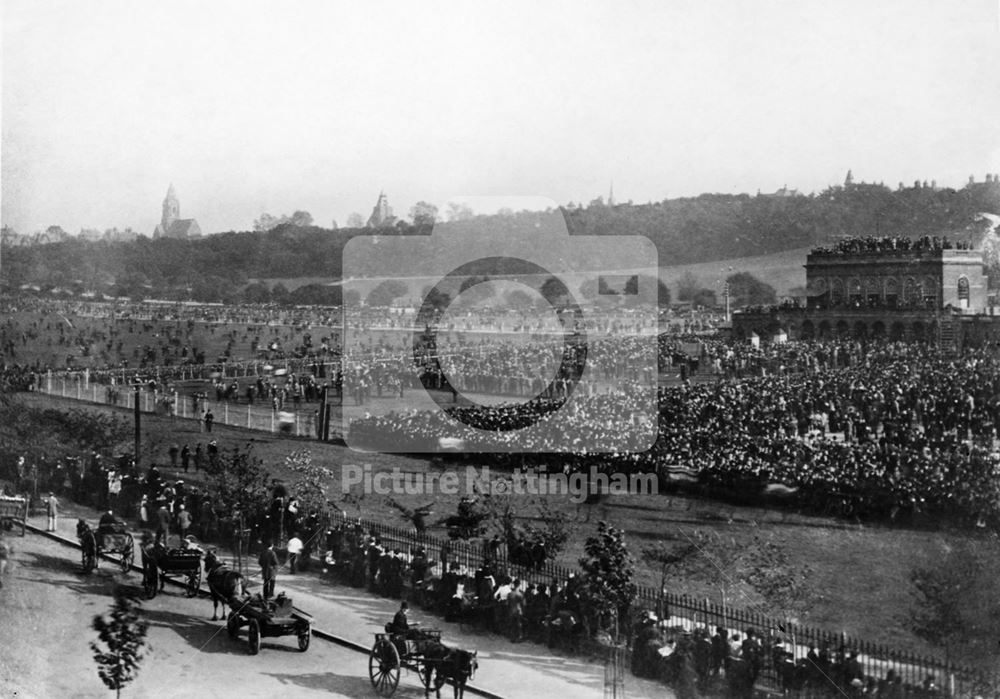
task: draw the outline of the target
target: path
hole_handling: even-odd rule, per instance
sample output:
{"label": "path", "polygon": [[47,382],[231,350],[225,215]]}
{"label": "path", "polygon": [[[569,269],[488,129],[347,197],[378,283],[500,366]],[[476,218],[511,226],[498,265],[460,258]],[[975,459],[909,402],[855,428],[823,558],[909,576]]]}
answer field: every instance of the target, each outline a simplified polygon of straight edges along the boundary
{"label": "path", "polygon": [[[136,689],[146,687],[147,695],[130,691],[129,696],[191,696],[205,693],[206,672],[226,678],[225,691],[214,696],[229,696],[246,683],[250,691],[239,696],[274,696],[275,687],[259,677],[261,667],[271,667],[272,658],[280,658],[268,676],[296,686],[294,696],[312,696],[306,690],[317,689],[325,693],[346,691],[345,696],[374,696],[367,678],[367,657],[316,639],[306,655],[284,650],[294,648],[294,638],[265,639],[266,647],[253,661],[245,655],[245,644],[229,640],[220,622],[212,623],[208,600],[185,600],[177,588],[169,589],[144,605],[155,612],[162,631],[189,639],[187,649],[165,651],[174,669],[148,673]],[[14,696],[82,696],[65,692],[62,672],[50,676],[45,665],[67,662],[81,673],[94,672],[89,652],[74,630],[88,626],[90,616],[107,606],[91,595],[108,595],[108,582],[117,566],[103,560],[92,579],[79,575],[79,553],[31,533],[26,538],[12,537],[19,563],[2,595],[18,594],[18,588],[53,588],[56,594],[23,593],[36,599],[38,605],[18,611],[29,619],[25,641],[43,651],[12,666],[0,665],[0,682],[16,677],[24,686],[45,686],[43,694],[19,694]],[[464,632],[455,625],[415,610],[410,616],[426,627],[441,628],[444,643],[479,651],[479,670],[472,684],[510,699],[541,697],[604,698],[604,663],[598,660],[566,656],[534,643],[510,644],[506,639],[486,633]],[[297,606],[315,616],[315,627],[367,648],[398,607],[398,602],[332,583],[309,572],[293,576],[280,572],[276,591],[286,590]],[[668,687],[626,675],[626,693],[631,698],[673,696]],[[59,522],[59,536],[75,541],[75,517],[96,521],[98,512],[69,504]],[[85,619],[69,623],[63,618],[67,608],[86,609]],[[399,686],[421,689],[417,676],[404,672]],[[44,528],[44,516],[29,517],[29,523]],[[83,606],[73,602],[75,594],[83,593],[88,597]],[[0,640],[0,657],[9,658],[5,642]],[[251,576],[251,589],[259,586],[259,575]],[[315,660],[333,652],[337,660]],[[139,584],[139,573],[131,574],[130,583]],[[415,694],[401,693],[396,696],[422,696],[422,691]],[[35,567],[42,572],[38,580],[35,575]]]}

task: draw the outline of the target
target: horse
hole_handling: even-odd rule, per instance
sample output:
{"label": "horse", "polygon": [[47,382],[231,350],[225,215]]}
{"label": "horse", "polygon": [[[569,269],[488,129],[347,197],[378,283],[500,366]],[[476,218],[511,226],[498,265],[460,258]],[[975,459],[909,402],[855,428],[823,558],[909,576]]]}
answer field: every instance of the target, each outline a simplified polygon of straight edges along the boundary
{"label": "horse", "polygon": [[81,546],[83,566],[86,573],[91,569],[97,566],[97,541],[94,532],[83,519],[78,519],[76,529],[76,533]]}
{"label": "horse", "polygon": [[246,582],[241,573],[231,570],[217,558],[214,552],[210,551],[205,555],[205,569],[207,573],[207,580],[213,603],[213,621],[218,620],[217,609],[219,603],[223,605],[225,617],[225,605],[238,600],[237,593],[247,594]]}
{"label": "horse", "polygon": [[429,696],[430,688],[434,686],[436,698],[440,699],[440,689],[446,682],[452,684],[454,691],[454,699],[462,699],[467,682],[473,677],[478,668],[477,651],[472,651],[450,648],[440,643],[432,643],[424,649],[424,672],[425,699]]}

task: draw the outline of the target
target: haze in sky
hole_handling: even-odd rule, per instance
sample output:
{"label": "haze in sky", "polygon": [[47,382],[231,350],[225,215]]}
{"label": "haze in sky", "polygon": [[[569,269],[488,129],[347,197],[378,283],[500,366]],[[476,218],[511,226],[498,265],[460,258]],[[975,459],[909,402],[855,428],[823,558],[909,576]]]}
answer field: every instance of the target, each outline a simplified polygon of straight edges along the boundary
{"label": "haze in sky", "polygon": [[997,0],[761,0],[418,2],[300,0],[296,2],[156,0],[6,0],[3,4],[2,119],[2,222],[25,234],[56,224],[70,232],[128,226],[151,236],[169,183],[176,185],[182,216],[197,218],[203,231],[248,230],[259,215],[310,211],[318,225],[344,224],[352,211],[367,217],[381,189],[400,217],[419,199],[442,204],[453,195],[526,195],[580,203],[606,195],[613,181],[616,200],[640,203],[707,192],[754,193],[788,186],[809,193],[843,181],[849,167],[857,181],[907,182],[925,179],[955,187],[1000,170],[1000,33]]}

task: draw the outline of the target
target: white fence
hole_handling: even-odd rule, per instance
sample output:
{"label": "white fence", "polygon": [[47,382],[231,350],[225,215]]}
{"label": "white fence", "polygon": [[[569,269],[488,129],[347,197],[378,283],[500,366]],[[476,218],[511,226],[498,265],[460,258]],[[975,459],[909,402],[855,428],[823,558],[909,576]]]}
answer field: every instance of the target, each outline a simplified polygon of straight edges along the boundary
{"label": "white fence", "polygon": [[41,378],[38,391],[51,395],[98,404],[134,409],[134,401],[138,399],[140,411],[181,419],[198,420],[202,431],[210,429],[204,418],[209,411],[213,416],[212,425],[221,424],[259,431],[317,438],[319,408],[276,410],[264,404],[254,405],[212,401],[172,391],[168,393],[141,389],[137,392],[130,386],[111,386],[90,381],[86,372],[69,375],[63,374],[55,376],[50,372]]}

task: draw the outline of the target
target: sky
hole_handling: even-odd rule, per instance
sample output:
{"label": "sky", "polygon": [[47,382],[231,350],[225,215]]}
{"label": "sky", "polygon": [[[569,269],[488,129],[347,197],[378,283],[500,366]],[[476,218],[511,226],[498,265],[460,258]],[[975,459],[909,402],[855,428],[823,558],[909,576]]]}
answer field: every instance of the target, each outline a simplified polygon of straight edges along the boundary
{"label": "sky", "polygon": [[642,203],[707,192],[764,193],[786,185],[807,193],[841,183],[849,168],[857,181],[911,184],[916,178],[956,187],[1000,168],[1000,0],[654,0],[418,2],[312,0],[288,1],[4,0],[2,4],[2,85],[0,171],[2,223],[24,234],[58,224],[68,231],[129,227],[151,235],[169,183],[175,184],[183,217],[196,217],[204,233],[249,229],[263,211],[276,215],[308,210],[318,225],[345,224],[352,211],[367,217],[382,190],[399,216],[421,199],[441,205],[455,197],[537,197],[562,203],[588,202],[614,188],[615,200]]}

